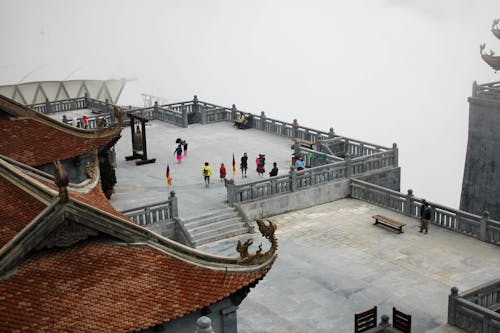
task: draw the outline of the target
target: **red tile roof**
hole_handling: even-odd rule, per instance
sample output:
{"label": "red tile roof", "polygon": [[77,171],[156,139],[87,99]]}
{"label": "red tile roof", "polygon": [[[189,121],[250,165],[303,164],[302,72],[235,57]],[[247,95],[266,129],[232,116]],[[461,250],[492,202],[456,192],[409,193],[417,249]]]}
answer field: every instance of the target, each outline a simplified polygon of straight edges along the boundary
{"label": "red tile roof", "polygon": [[35,218],[39,214],[46,208],[45,204],[35,198],[30,194],[24,191],[14,184],[0,176],[0,249]]}
{"label": "red tile roof", "polygon": [[50,163],[54,161],[67,159],[81,155],[88,154],[92,145],[99,147],[111,141],[120,135],[120,130],[114,131],[110,130],[106,131],[106,135],[97,135],[95,131],[85,135],[76,131],[74,132],[65,125],[61,124],[60,129],[56,126],[34,118],[19,118],[3,116],[0,119],[0,135],[4,138],[0,142],[0,154],[1,154],[31,166],[38,166]]}
{"label": "red tile roof", "polygon": [[121,246],[105,240],[88,240],[72,247],[41,251],[31,255],[20,265],[16,274],[5,280],[0,280],[0,321],[2,329],[6,331],[24,331],[51,332],[60,331],[83,332],[89,331],[110,332],[124,332],[140,330],[168,321],[192,312],[219,301],[242,288],[256,282],[264,276],[270,268],[271,264],[257,272],[235,272],[216,271],[198,267],[142,246]]}

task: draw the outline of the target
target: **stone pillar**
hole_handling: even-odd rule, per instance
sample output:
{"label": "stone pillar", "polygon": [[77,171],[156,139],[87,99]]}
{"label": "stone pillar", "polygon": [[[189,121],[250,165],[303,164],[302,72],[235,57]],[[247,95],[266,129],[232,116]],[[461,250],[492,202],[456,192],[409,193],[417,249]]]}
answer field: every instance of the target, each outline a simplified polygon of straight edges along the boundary
{"label": "stone pillar", "polygon": [[187,109],[184,105],[184,107],[182,107],[182,126],[183,128],[187,128],[188,126],[188,116]]}
{"label": "stone pillar", "polygon": [[352,176],[351,160],[351,156],[348,152],[345,157],[346,167],[346,177],[349,178]]}
{"label": "stone pillar", "polygon": [[293,134],[293,138],[297,138],[299,137],[299,133],[298,129],[299,123],[298,125],[297,119],[294,119],[292,124]]}
{"label": "stone pillar", "polygon": [[404,214],[411,217],[412,215],[412,208],[414,200],[413,191],[412,189],[408,189],[406,199],[405,205],[405,209]]}
{"label": "stone pillar", "polygon": [[487,226],[489,219],[489,213],[488,211],[484,211],[482,216],[480,220],[480,240],[482,241],[486,241],[487,239]]}
{"label": "stone pillar", "polygon": [[394,167],[397,167],[398,165],[398,159],[399,157],[397,144],[395,143],[393,143],[393,148],[392,146],[394,157]]}
{"label": "stone pillar", "polygon": [[212,322],[210,318],[205,316],[201,316],[196,322],[196,328],[194,332],[195,333],[215,333],[213,329],[212,328]]}
{"label": "stone pillar", "polygon": [[472,96],[477,96],[477,91],[478,85],[476,81],[474,81],[472,87]]}
{"label": "stone pillar", "polygon": [[238,111],[235,105],[236,104],[233,104],[231,110],[231,121],[236,119],[237,115],[237,111]]}
{"label": "stone pillar", "polygon": [[450,325],[456,325],[455,321],[456,303],[456,299],[458,296],[458,291],[459,291],[457,287],[452,287],[451,290],[451,294],[449,295],[448,308],[448,322],[446,322]]}
{"label": "stone pillar", "polygon": [[176,218],[179,216],[178,213],[178,204],[176,195],[174,191],[170,191],[169,200],[170,212],[171,216],[170,217],[171,219]]}
{"label": "stone pillar", "polygon": [[47,114],[51,113],[52,109],[51,111],[51,106],[49,101],[46,97],[45,102],[45,106],[46,110],[45,114]]}
{"label": "stone pillar", "polygon": [[84,97],[85,103],[85,107],[87,108],[91,108],[92,106],[90,101],[90,97],[88,92],[85,92]]}
{"label": "stone pillar", "polygon": [[232,207],[236,201],[236,197],[235,188],[234,179],[229,179],[227,183],[227,199],[229,206],[231,206]]}
{"label": "stone pillar", "polygon": [[289,174],[290,186],[290,191],[292,192],[297,190],[298,188],[297,177],[297,173],[294,166],[292,166],[291,165]]}
{"label": "stone pillar", "polygon": [[267,131],[266,128],[266,116],[264,111],[261,111],[261,122],[260,127],[261,125],[261,130],[263,130]]}
{"label": "stone pillar", "polygon": [[154,104],[153,119],[157,119],[159,116],[159,108],[158,101],[155,101]]}
{"label": "stone pillar", "polygon": [[328,138],[332,139],[333,138],[335,137],[335,133],[333,127],[330,127],[328,134]]}
{"label": "stone pillar", "polygon": [[383,329],[391,327],[391,325],[389,321],[389,316],[388,316],[384,314],[381,317],[381,321],[379,325],[379,326],[385,328]]}

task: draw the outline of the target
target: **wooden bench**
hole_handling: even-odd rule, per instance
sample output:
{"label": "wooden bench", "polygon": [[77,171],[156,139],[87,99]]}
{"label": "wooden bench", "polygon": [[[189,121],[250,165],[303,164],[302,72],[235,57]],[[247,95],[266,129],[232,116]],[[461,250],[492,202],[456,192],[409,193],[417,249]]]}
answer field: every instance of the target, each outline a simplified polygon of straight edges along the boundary
{"label": "wooden bench", "polygon": [[301,146],[303,146],[312,150],[315,143],[315,142],[310,141],[298,138],[297,138],[293,140],[295,143]]}
{"label": "wooden bench", "polygon": [[381,224],[393,229],[397,230],[399,233],[403,233],[402,227],[407,225],[387,217],[380,215],[375,215],[371,217],[376,220],[375,221],[374,225],[377,224]]}

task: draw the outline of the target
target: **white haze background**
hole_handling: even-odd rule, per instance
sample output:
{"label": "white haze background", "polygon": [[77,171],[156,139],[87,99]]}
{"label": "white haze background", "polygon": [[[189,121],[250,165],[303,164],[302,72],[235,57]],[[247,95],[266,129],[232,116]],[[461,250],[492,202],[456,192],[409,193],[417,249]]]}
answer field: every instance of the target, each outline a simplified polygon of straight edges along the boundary
{"label": "white haze background", "polygon": [[264,1],[189,1],[44,1],[2,0],[0,15],[0,85],[43,80],[132,78],[137,80],[128,83],[119,102],[125,105],[142,105],[140,93],[149,93],[164,97],[173,102],[191,99],[195,93],[202,100],[228,106],[235,103],[239,109],[254,113],[264,110],[268,117],[290,121],[296,117],[301,125],[327,131],[331,126],[338,134],[386,146],[396,142],[400,149],[400,164],[402,168],[402,191],[412,188],[417,195],[458,209],[467,141],[468,101],[474,79],[482,84],[500,79],[479,57],[479,44],[484,42],[500,54],[500,43],[490,32],[492,20],[500,16],[500,0],[434,0],[311,1],[274,0]]}

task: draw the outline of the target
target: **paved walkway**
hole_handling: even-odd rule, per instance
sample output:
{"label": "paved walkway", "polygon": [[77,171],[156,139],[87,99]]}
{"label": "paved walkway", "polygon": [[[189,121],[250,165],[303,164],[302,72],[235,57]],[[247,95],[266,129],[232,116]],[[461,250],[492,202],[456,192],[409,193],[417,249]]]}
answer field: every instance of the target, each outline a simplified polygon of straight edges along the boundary
{"label": "paved walkway", "polygon": [[[353,314],[375,305],[379,306],[379,316],[384,313],[392,316],[392,306],[412,315],[412,333],[463,332],[445,324],[447,317],[447,300],[451,287],[456,286],[462,291],[498,277],[500,273],[500,248],[432,225],[428,235],[418,233],[418,220],[354,199],[344,199],[334,202],[272,217],[278,224],[277,236],[279,241],[278,258],[271,271],[247,297],[242,303],[238,312],[239,333],[353,332]],[[372,225],[371,216],[380,213],[406,223],[403,234],[398,234],[379,226]],[[236,256],[235,245],[237,238],[205,245],[199,249],[211,253]],[[257,247],[260,240],[253,242]]]}
{"label": "paved walkway", "polygon": [[[160,121],[151,121],[146,128],[148,158],[156,158],[156,163],[136,166],[134,161],[125,161],[125,157],[132,154],[130,128],[125,128],[122,133],[122,137],[116,145],[117,159],[117,182],[111,202],[119,211],[157,202],[165,201],[168,197],[168,188],[165,180],[166,164],[170,165],[173,182],[171,189],[175,191],[178,198],[180,218],[203,215],[209,211],[226,207],[227,193],[224,183],[219,181],[219,173],[220,163],[225,163],[228,179],[233,177],[232,168],[232,160],[233,152],[237,163],[236,183],[254,181],[259,179],[255,169],[255,159],[260,152],[266,154],[266,178],[273,162],[277,162],[281,173],[288,172],[292,153],[292,140],[263,132],[255,129],[242,130],[236,129],[229,121],[207,125],[194,124],[185,129]],[[177,138],[185,139],[188,143],[188,155],[179,165],[173,153],[177,145],[175,143]],[[211,188],[205,188],[201,169],[206,160],[212,166]],[[248,155],[248,178],[241,178],[240,159],[245,151]]]}
{"label": "paved walkway", "polygon": [[[239,333],[353,332],[353,314],[376,304],[380,313],[391,313],[392,305],[413,316],[413,333],[429,333],[460,332],[455,328],[445,325],[447,313],[447,299],[452,285],[464,290],[500,276],[500,248],[431,225],[428,236],[417,232],[417,221],[390,211],[357,200],[345,199],[312,208],[272,217],[278,222],[279,256],[272,270],[247,297],[241,305],[238,314]],[[163,122],[151,121],[147,127],[148,156],[158,158],[155,164],[138,166],[123,158],[131,153],[130,130],[125,128],[117,146],[117,185],[111,203],[120,210],[165,200],[169,193],[164,179],[166,164],[170,164],[174,184],[172,188],[179,198],[179,213],[182,218],[200,215],[226,206],[226,187],[217,181],[220,162],[224,162],[230,177],[233,152],[239,167],[239,157],[246,151],[249,156],[249,177],[243,180],[238,168],[236,182],[257,180],[254,163],[257,153],[267,153],[267,167],[274,161],[278,162],[280,173],[288,172],[292,141],[256,130],[237,130],[228,122],[206,125],[191,125],[187,130]],[[407,223],[404,234],[397,234],[371,224],[370,216],[380,213]],[[202,246],[201,250],[215,254],[237,256],[235,249],[238,237]],[[176,138],[183,138],[189,142],[188,157],[178,165],[173,154]],[[201,170],[204,161],[210,162],[214,171],[211,188],[204,188]],[[255,234],[243,236],[261,238]],[[255,247],[261,242],[256,240]]]}

